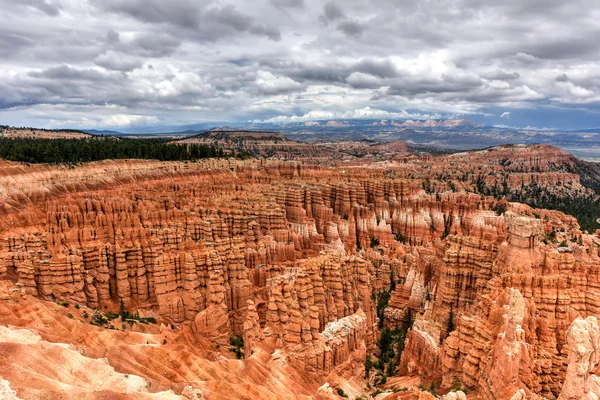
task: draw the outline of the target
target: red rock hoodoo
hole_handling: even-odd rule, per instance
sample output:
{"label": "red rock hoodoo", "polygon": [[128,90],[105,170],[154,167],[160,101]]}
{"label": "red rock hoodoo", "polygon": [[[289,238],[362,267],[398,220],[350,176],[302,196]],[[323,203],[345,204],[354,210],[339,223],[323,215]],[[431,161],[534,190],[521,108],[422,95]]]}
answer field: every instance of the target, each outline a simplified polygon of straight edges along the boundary
{"label": "red rock hoodoo", "polygon": [[[574,173],[556,167],[573,162],[569,155],[549,146],[506,147],[447,156],[415,156],[399,145],[372,147],[344,144],[355,151],[369,151],[370,156],[327,158],[326,143],[312,157],[290,150],[297,144],[284,142],[296,160],[208,160],[199,162],[105,161],[75,167],[5,163],[0,166],[0,355],[0,395],[9,398],[79,398],[333,399],[343,392],[352,398],[423,399],[444,395],[443,399],[582,399],[600,395],[597,371],[599,331],[595,317],[600,311],[600,237],[582,231],[576,219],[557,211],[541,210],[485,195],[485,190],[517,190],[533,183],[544,190],[574,194],[589,193]],[[390,357],[381,352],[391,334]],[[281,145],[275,138],[260,151]]]}

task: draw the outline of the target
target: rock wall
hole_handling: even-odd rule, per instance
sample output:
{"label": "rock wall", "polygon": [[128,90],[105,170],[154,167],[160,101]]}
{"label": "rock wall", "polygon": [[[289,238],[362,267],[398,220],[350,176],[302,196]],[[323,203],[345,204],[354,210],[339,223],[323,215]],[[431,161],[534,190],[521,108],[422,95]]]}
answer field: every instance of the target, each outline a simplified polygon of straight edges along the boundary
{"label": "rock wall", "polygon": [[[508,213],[488,225],[496,230],[480,237],[458,235],[449,237],[444,245],[438,246],[430,280],[422,279],[419,287],[425,286],[428,299],[421,295],[424,312],[420,317],[421,321],[410,334],[402,361],[406,371],[419,360],[428,360],[422,369],[434,376],[441,377],[445,386],[451,386],[457,378],[467,387],[479,390],[483,399],[510,398],[518,392],[530,398],[537,396],[558,396],[565,378],[565,363],[567,344],[567,328],[577,315],[587,316],[598,314],[598,303],[596,296],[600,263],[596,249],[582,241],[582,245],[573,244],[565,251],[553,244],[541,243],[544,233],[543,220]],[[412,306],[416,301],[401,295],[406,289],[396,289],[393,309],[387,313],[401,313],[403,308]],[[456,330],[448,334],[446,329],[452,311]],[[415,274],[421,273],[424,268],[414,267]],[[422,329],[422,325],[437,328],[438,335],[435,329]],[[410,278],[404,286],[411,284]],[[437,347],[430,343],[441,343]]]}

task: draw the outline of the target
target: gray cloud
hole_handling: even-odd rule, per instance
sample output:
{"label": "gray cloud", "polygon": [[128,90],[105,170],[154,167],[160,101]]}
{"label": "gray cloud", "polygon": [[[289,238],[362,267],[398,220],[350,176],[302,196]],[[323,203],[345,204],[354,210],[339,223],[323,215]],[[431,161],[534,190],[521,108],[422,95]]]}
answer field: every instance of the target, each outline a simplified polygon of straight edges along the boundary
{"label": "gray cloud", "polygon": [[485,79],[492,80],[496,80],[509,81],[517,79],[521,76],[518,72],[509,72],[502,70],[497,69],[492,71],[483,72],[480,76]]}
{"label": "gray cloud", "polygon": [[338,5],[332,2],[329,2],[324,5],[323,10],[323,17],[324,21],[329,22],[337,20],[344,18],[345,14],[344,13]]}
{"label": "gray cloud", "polygon": [[0,0],[3,22],[0,26],[0,122],[9,117],[16,121],[31,119],[53,121],[56,114],[69,121],[86,121],[93,117],[84,114],[90,110],[96,115],[134,115],[116,120],[151,123],[158,114],[162,120],[178,121],[266,119],[283,115],[348,115],[372,105],[387,110],[411,109],[433,114],[473,114],[492,107],[509,113],[511,108],[569,107],[600,114],[600,52],[598,19],[600,3],[583,0],[504,0],[442,0],[438,1],[380,0],[372,3],[356,0],[322,2],[317,0],[204,0],[107,0],[103,1],[29,0]]}
{"label": "gray cloud", "polygon": [[30,47],[34,45],[33,41],[25,37],[21,36],[17,34],[12,34],[8,32],[0,32],[0,55],[6,57],[10,57],[14,55],[25,48]]}
{"label": "gray cloud", "polygon": [[462,96],[472,96],[473,91],[482,87],[484,84],[480,79],[470,76],[455,76],[443,74],[438,78],[406,78],[393,81],[387,94],[405,96],[426,96],[438,94],[454,94],[454,98],[458,93]]}
{"label": "gray cloud", "polygon": [[120,42],[120,45],[114,46],[118,49],[126,53],[138,55],[144,57],[165,57],[175,52],[182,42],[180,40],[166,33],[157,33],[155,34],[144,34],[137,37],[131,41],[126,43]]}
{"label": "gray cloud", "polygon": [[198,27],[201,18],[202,2],[187,0],[169,2],[157,0],[131,0],[127,1],[115,0],[108,0],[99,2],[99,6],[107,10],[124,14],[130,17],[146,23],[166,23],[181,26],[192,29]]}
{"label": "gray cloud", "polygon": [[28,8],[37,12],[43,13],[49,16],[58,16],[60,13],[60,7],[55,4],[51,1],[45,0],[20,0],[17,2],[10,0],[0,0],[0,8],[9,12],[14,11],[23,11],[23,8]]}
{"label": "gray cloud", "polygon": [[104,53],[97,57],[94,61],[95,64],[109,70],[126,71],[130,71],[134,69],[138,68],[142,66],[142,61],[134,57],[131,57],[121,53],[117,53],[112,51],[107,51],[109,52]]}
{"label": "gray cloud", "polygon": [[356,21],[346,20],[348,21],[342,21],[339,25],[338,23],[337,29],[351,36],[357,37],[361,35],[367,28],[367,26]]}
{"label": "gray cloud", "polygon": [[271,0],[271,3],[278,7],[290,8],[295,9],[301,9],[305,7],[305,3],[304,0]]}
{"label": "gray cloud", "polygon": [[211,2],[188,0],[182,0],[166,2],[161,0],[130,0],[125,2],[120,0],[108,0],[100,3],[100,7],[112,12],[124,14],[132,18],[148,24],[164,24],[169,25],[177,29],[192,30],[192,37],[204,40],[215,40],[231,35],[235,32],[242,33],[248,33],[265,36],[274,41],[280,40],[281,34],[278,28],[257,23],[255,18],[239,11],[235,6],[231,5],[220,6]]}

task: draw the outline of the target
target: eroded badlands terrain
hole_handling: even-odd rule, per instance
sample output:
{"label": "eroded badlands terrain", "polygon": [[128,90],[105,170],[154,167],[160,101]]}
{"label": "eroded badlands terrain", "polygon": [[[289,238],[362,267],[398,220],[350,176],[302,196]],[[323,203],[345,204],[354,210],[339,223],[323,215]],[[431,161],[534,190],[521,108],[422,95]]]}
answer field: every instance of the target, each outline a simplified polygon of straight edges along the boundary
{"label": "eroded badlands terrain", "polygon": [[293,161],[214,159],[197,162],[106,161],[76,166],[27,165],[2,161],[0,168],[0,397],[10,399],[333,399],[345,397],[352,399],[592,399],[600,397],[600,379],[595,375],[600,357],[600,329],[596,319],[600,311],[600,232],[584,232],[574,217],[503,200],[502,196],[534,186],[538,191],[565,196],[594,196],[573,170],[573,157],[550,146],[505,147],[446,156],[411,155],[402,147],[386,146],[364,155],[332,160],[295,157]]}

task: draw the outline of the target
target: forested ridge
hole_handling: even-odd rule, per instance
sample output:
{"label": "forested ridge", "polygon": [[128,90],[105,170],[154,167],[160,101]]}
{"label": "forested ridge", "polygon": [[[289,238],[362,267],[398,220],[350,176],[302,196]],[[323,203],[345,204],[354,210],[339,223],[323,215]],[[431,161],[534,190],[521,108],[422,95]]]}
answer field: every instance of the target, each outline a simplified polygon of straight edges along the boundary
{"label": "forested ridge", "polygon": [[62,128],[52,129],[44,128],[24,127],[20,127],[5,125],[0,125],[0,131],[11,129],[19,131],[28,131],[26,130],[33,131],[54,132],[58,133],[67,132],[81,133],[79,134],[89,135],[88,133],[82,130],[76,129]]}
{"label": "forested ridge", "polygon": [[[535,208],[547,209],[560,211],[576,218],[582,230],[586,230],[589,232],[595,232],[600,226],[598,219],[600,215],[600,197],[598,192],[578,193],[571,193],[567,190],[560,188],[549,188],[541,187],[535,182],[515,190],[510,190],[507,185],[496,185],[492,187],[486,186],[483,182],[483,177],[476,181],[475,192],[488,196],[492,196],[498,200],[505,198],[509,201],[523,203]],[[591,180],[585,182],[585,186],[593,190],[598,188],[598,181]]]}
{"label": "forested ridge", "polygon": [[153,159],[163,161],[188,161],[206,158],[225,156],[223,150],[214,146],[195,144],[182,145],[169,143],[162,139],[129,139],[106,137],[95,137],[80,139],[35,139],[13,138],[0,138],[0,158],[13,161],[32,163],[74,163],[96,161],[108,159]]}

